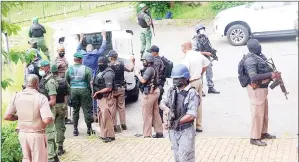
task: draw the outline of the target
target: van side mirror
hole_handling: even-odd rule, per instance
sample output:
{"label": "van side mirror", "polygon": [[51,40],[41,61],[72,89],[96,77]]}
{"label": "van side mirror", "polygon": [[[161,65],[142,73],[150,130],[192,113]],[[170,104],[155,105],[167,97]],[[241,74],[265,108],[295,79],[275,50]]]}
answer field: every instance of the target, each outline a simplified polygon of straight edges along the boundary
{"label": "van side mirror", "polygon": [[126,30],[126,32],[131,34],[134,35],[132,30]]}

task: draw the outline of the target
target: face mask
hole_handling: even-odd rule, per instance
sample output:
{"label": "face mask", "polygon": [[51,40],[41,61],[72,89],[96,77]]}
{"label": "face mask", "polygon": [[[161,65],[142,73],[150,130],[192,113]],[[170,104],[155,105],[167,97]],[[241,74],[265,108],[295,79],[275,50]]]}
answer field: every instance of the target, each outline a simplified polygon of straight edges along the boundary
{"label": "face mask", "polygon": [[59,55],[62,59],[63,56],[64,58],[65,52],[60,52]]}
{"label": "face mask", "polygon": [[37,44],[35,42],[32,46],[32,48],[38,49],[37,48]]}
{"label": "face mask", "polygon": [[39,69],[39,74],[41,77],[45,76],[46,73],[44,72],[46,71],[40,70]]}
{"label": "face mask", "polygon": [[259,45],[256,50],[257,53],[255,54],[260,54],[262,49],[261,50],[261,45]]}
{"label": "face mask", "polygon": [[182,79],[180,78],[176,78],[174,79],[173,80],[173,85],[176,87],[180,87],[184,86],[184,83]]}
{"label": "face mask", "polygon": [[143,62],[143,66],[146,67],[148,66],[147,62],[144,60]]}
{"label": "face mask", "polygon": [[107,65],[103,64],[99,64],[98,67],[99,70],[102,71],[106,69]]}

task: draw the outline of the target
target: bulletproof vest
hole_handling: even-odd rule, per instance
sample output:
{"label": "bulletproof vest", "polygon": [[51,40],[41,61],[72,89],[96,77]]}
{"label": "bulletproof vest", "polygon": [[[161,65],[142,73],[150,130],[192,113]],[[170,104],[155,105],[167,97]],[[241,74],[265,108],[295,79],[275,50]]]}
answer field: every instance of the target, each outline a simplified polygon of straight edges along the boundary
{"label": "bulletproof vest", "polygon": [[31,27],[32,36],[35,37],[43,37],[44,35],[44,33],[42,27],[38,24],[33,24]]}
{"label": "bulletproof vest", "polygon": [[143,85],[147,86],[151,86],[154,85],[155,88],[157,84],[157,72],[155,68],[151,66],[146,68],[153,68],[154,70],[154,75]]}
{"label": "bulletproof vest", "polygon": [[[103,71],[98,73],[98,75],[97,73],[93,82],[93,86],[94,92],[99,91],[105,88],[106,88],[106,86],[104,78],[105,73],[107,73],[109,71],[113,72],[113,70],[109,67],[108,67]],[[98,99],[101,99],[99,98],[101,97],[97,96]],[[103,94],[98,94],[101,95]]]}
{"label": "bulletproof vest", "polygon": [[36,92],[21,91],[23,92],[18,92],[14,101],[14,104],[16,108],[16,112],[18,117],[18,129],[22,130],[31,131],[38,131],[43,130],[45,129],[45,125],[43,123],[40,112],[40,107],[39,103],[40,99],[39,100],[40,94]]}
{"label": "bulletproof vest", "polygon": [[122,62],[118,60],[117,59],[114,63],[110,64],[110,66],[114,72],[115,74],[115,81],[118,87],[123,86],[125,82],[123,81],[125,80],[124,77],[124,66],[123,62]]}
{"label": "bulletproof vest", "polygon": [[249,54],[250,56],[248,57],[254,57],[257,62],[257,74],[262,74],[270,72],[273,72],[273,69],[268,65],[266,61],[267,61],[267,58],[262,54],[258,56],[259,55],[253,54]]}
{"label": "bulletproof vest", "polygon": [[57,77],[56,80],[58,84],[58,88],[56,98],[56,103],[64,103],[64,96],[68,94],[66,94],[67,90],[67,84],[65,79],[60,77]]}
{"label": "bulletproof vest", "polygon": [[55,62],[58,68],[58,72],[59,76],[63,78],[65,77],[65,73],[68,67],[68,65],[67,61],[65,57],[61,58],[62,57],[56,57]]}
{"label": "bulletproof vest", "polygon": [[154,59],[154,67],[156,70],[158,74],[157,75],[157,82],[158,84],[162,84],[164,82],[162,81],[165,77],[165,73],[164,72],[165,66],[160,56],[155,56]]}
{"label": "bulletproof vest", "polygon": [[149,27],[144,19],[144,14],[146,13],[142,12],[138,15],[137,20],[138,18],[138,24],[143,28],[148,28]]}
{"label": "bulletproof vest", "polygon": [[51,76],[52,77],[47,77],[47,80],[46,78],[42,78],[39,83],[39,92],[44,95],[48,98],[49,101],[50,99],[48,93],[48,92],[45,87],[46,83],[53,77]]}
{"label": "bulletproof vest", "polygon": [[87,88],[88,84],[86,78],[85,79],[85,74],[86,66],[82,65],[78,65],[80,66],[71,66],[70,71],[70,80],[71,80],[70,82],[71,88]]}
{"label": "bulletproof vest", "polygon": [[[175,102],[176,104],[176,110],[175,108],[174,112],[175,118],[174,116],[173,120],[177,120],[178,119],[184,115],[186,114],[188,106],[188,103],[185,104],[185,100],[189,92],[189,90],[193,88],[192,86],[188,91],[184,90],[183,90],[178,93],[177,92],[177,97]],[[172,93],[176,93],[174,90]]]}

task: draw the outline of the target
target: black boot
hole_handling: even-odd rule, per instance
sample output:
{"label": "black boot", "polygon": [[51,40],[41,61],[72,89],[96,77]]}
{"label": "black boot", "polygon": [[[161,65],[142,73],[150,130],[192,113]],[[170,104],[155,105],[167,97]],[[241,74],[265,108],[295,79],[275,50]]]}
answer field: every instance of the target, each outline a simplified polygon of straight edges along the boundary
{"label": "black boot", "polygon": [[102,139],[104,143],[107,143],[113,141],[111,139],[106,137],[102,137],[101,139]]}
{"label": "black boot", "polygon": [[205,97],[206,96],[203,90],[202,92],[202,97]]}
{"label": "black boot", "polygon": [[212,87],[209,87],[208,92],[209,93],[219,94],[220,92],[216,90]]}
{"label": "black boot", "polygon": [[164,138],[163,133],[156,133],[156,134],[151,137],[153,138]]}
{"label": "black boot", "polygon": [[65,124],[73,124],[72,120],[67,118],[66,116],[65,118]]}
{"label": "black boot", "polygon": [[95,134],[94,130],[93,130],[90,128],[88,128],[87,131],[87,135],[90,136],[91,134]]}
{"label": "black boot", "polygon": [[126,124],[121,124],[121,126],[123,130],[127,130]]}
{"label": "black boot", "polygon": [[75,127],[73,133],[74,136],[78,136],[79,134],[79,132],[77,127]]}
{"label": "black boot", "polygon": [[57,155],[54,157],[54,162],[60,162],[60,161]]}
{"label": "black boot", "polygon": [[63,146],[58,146],[58,156],[60,156],[64,154],[65,153],[65,149],[64,151]]}
{"label": "black boot", "polygon": [[267,143],[264,142],[259,139],[250,139],[250,144],[260,146],[267,146]]}
{"label": "black boot", "polygon": [[268,133],[264,133],[261,135],[261,139],[276,139],[276,136],[272,135]]}

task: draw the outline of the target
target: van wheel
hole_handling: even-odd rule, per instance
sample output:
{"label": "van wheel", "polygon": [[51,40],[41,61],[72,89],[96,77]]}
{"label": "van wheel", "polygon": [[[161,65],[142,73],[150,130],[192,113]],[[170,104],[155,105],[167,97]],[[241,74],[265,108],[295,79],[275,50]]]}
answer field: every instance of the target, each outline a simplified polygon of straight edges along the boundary
{"label": "van wheel", "polygon": [[227,38],[230,43],[231,44],[235,46],[239,46],[244,45],[246,44],[248,40],[250,35],[249,36],[249,32],[248,30],[245,26],[238,24],[236,25],[234,25],[229,28],[227,32]]}

